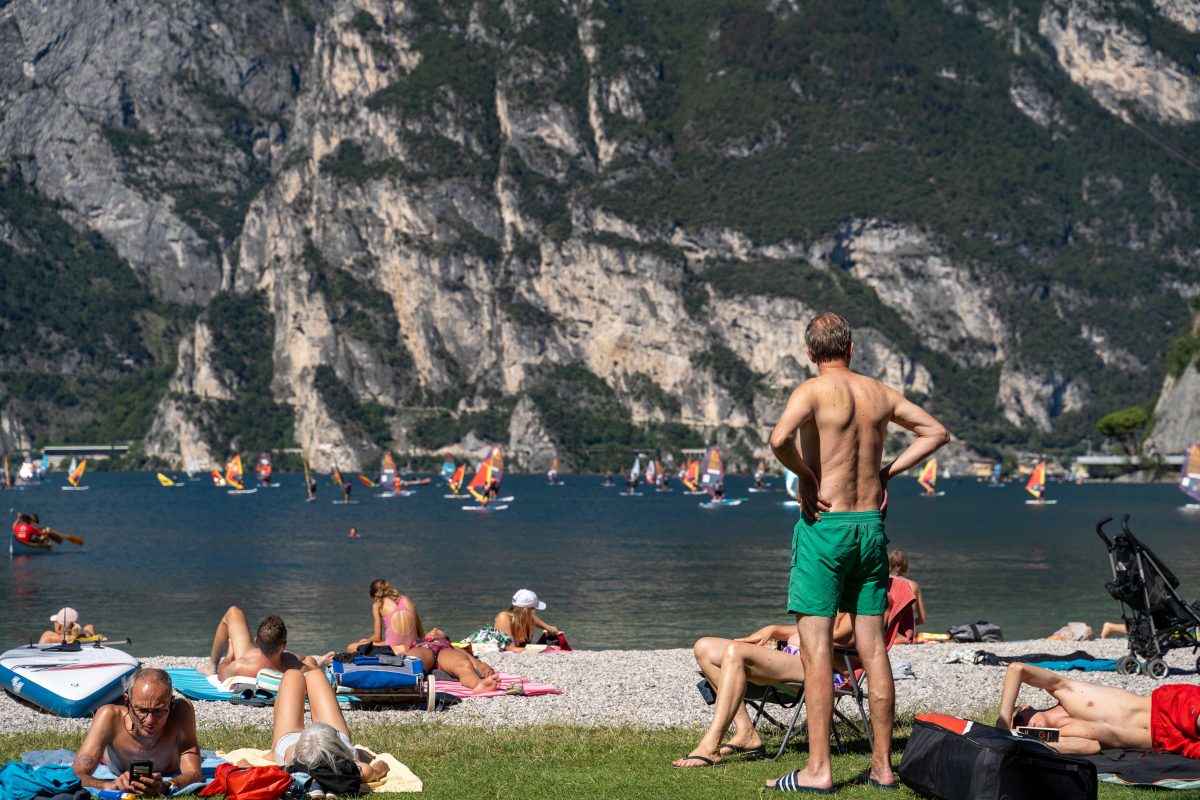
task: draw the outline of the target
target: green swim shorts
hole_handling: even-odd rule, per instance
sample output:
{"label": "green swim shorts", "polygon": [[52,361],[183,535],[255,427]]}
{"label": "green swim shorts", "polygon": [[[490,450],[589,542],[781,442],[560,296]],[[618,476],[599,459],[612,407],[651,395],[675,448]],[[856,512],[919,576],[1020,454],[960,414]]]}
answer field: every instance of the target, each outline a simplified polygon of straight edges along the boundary
{"label": "green swim shorts", "polygon": [[788,604],[788,613],[832,617],[839,610],[862,615],[882,615],[886,612],[889,569],[886,537],[881,513],[877,511],[857,512],[824,512],[819,521],[811,521],[802,516],[794,528]]}

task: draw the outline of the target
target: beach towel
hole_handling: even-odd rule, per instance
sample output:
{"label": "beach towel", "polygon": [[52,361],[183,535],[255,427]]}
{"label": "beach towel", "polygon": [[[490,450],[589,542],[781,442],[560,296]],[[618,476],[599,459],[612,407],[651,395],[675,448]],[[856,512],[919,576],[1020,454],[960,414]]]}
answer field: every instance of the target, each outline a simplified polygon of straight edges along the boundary
{"label": "beach towel", "polygon": [[[238,696],[237,692],[222,687],[216,676],[208,676],[202,675],[196,670],[192,668],[169,668],[165,670],[170,676],[174,689],[188,699],[206,701],[226,701]],[[255,677],[240,677],[232,680],[248,681],[250,687],[255,687]]]}
{"label": "beach towel", "polygon": [[[376,753],[365,747],[355,746],[356,750],[366,755],[369,761],[384,760],[389,766],[389,772],[383,781],[378,781],[367,784],[373,792],[420,792],[423,788],[423,782],[405,765],[389,753]],[[244,748],[218,754],[235,765],[243,761],[252,766],[267,766],[275,763],[267,751],[250,748]]]}
{"label": "beach towel", "polygon": [[1002,666],[1018,662],[1031,664],[1047,669],[1059,671],[1078,670],[1089,672],[1116,671],[1116,659],[1100,659],[1084,651],[1077,651],[1067,654],[1054,654],[1038,653],[1004,656],[1000,656],[987,651],[977,651],[974,663],[992,666]]}
{"label": "beach towel", "polygon": [[[34,766],[50,765],[71,767],[77,751],[60,749],[58,750],[36,750],[23,752],[20,757],[21,762]],[[201,766],[203,781],[185,786],[174,787],[171,792],[172,796],[193,794],[203,788],[207,782],[212,780],[219,765],[226,761],[212,750],[201,750]],[[115,780],[118,776],[106,765],[101,763],[93,773],[93,777],[101,780]],[[88,791],[94,795],[100,790],[89,787]]]}
{"label": "beach towel", "polygon": [[1175,789],[1200,789],[1200,761],[1190,759],[1178,754],[1159,751],[1105,749],[1098,754],[1083,757],[1095,764],[1100,780],[1121,785]]}
{"label": "beach towel", "polygon": [[523,696],[532,696],[548,694],[562,694],[554,685],[525,682],[517,675],[509,673],[499,672],[500,680],[500,689],[479,693],[474,693],[458,681],[437,679],[436,690],[439,695],[447,694],[460,699],[483,697],[501,697],[515,692],[516,685],[520,684]]}
{"label": "beach towel", "polygon": [[81,788],[81,783],[70,766],[65,764],[38,766],[21,762],[11,762],[0,768],[0,800],[32,800],[36,797],[72,793]]}

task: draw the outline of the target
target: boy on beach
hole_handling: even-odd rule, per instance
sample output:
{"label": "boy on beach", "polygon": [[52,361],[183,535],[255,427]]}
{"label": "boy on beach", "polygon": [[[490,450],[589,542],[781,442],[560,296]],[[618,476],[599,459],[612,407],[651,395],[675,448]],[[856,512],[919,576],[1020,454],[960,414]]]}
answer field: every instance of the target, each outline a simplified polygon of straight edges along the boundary
{"label": "boy on beach", "polygon": [[[767,784],[768,788],[823,794],[833,793],[829,745],[833,711],[832,646],[834,616],[839,608],[851,614],[855,640],[866,672],[874,746],[867,783],[884,787],[897,786],[890,760],[894,707],[894,686],[884,640],[884,619],[889,569],[883,520],[886,509],[888,481],[924,460],[950,439],[944,427],[933,417],[889,386],[851,371],[849,364],[855,348],[849,323],[838,314],[827,312],[815,316],[804,333],[809,357],[818,368],[818,376],[804,382],[792,394],[769,440],[778,460],[798,476],[802,516],[794,528],[788,611],[796,615],[805,675],[809,733],[809,758],[806,767]],[[894,422],[917,436],[901,454],[881,468],[885,431]]]}

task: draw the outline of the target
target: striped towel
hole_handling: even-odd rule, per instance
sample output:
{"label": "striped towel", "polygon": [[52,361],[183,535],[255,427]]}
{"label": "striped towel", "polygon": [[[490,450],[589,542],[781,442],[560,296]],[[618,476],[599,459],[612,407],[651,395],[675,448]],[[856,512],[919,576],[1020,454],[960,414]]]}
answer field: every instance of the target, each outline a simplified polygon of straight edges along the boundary
{"label": "striped towel", "polygon": [[[437,693],[450,695],[459,698],[486,697],[500,697],[506,695],[506,689],[521,680],[520,676],[509,673],[499,672],[500,680],[500,689],[481,693],[474,693],[458,681],[445,680],[437,679],[435,688]],[[533,696],[547,694],[563,694],[554,685],[524,682],[524,696]]]}

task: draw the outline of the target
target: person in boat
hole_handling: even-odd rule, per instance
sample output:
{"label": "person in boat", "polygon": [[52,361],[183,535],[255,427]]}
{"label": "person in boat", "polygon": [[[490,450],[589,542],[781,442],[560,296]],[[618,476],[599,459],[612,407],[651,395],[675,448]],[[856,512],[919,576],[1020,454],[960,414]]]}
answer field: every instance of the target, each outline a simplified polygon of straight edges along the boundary
{"label": "person in boat", "polygon": [[[803,659],[799,658],[799,637],[794,625],[768,625],[747,636],[733,639],[704,637],[694,642],[693,651],[698,665],[716,694],[712,722],[700,742],[690,754],[671,763],[678,768],[712,767],[725,757],[759,752],[763,742],[750,717],[743,700],[747,683],[766,685],[784,681],[803,682],[805,676]],[[833,641],[836,646],[853,647],[853,627],[849,613],[841,612],[835,618]],[[727,742],[721,742],[732,724],[736,730]]]}
{"label": "person in boat", "polygon": [[[161,669],[143,667],[134,672],[128,681],[122,703],[102,705],[95,713],[87,733],[73,761],[73,770],[85,788],[130,792],[139,796],[160,796],[168,794],[174,786],[185,787],[203,780],[194,709],[188,700],[174,697],[170,676]],[[153,765],[151,777],[131,777],[128,766],[134,761],[151,761]],[[101,780],[92,776],[102,762],[118,776],[115,780]]]}
{"label": "person in boat", "polygon": [[13,534],[18,542],[33,546],[43,546],[49,544],[49,536],[40,525],[36,514],[18,513],[12,527]]}
{"label": "person in boat", "polygon": [[[801,515],[793,531],[788,610],[796,616],[805,671],[809,756],[805,767],[766,785],[770,788],[823,791],[832,787],[829,743],[833,708],[832,638],[836,611],[851,613],[856,645],[869,678],[869,702],[874,745],[868,775],[869,781],[885,786],[897,785],[891,764],[891,743],[895,701],[894,685],[884,637],[884,616],[887,606],[888,561],[884,525],[889,480],[919,464],[950,440],[947,431],[935,418],[890,387],[849,369],[855,345],[849,323],[837,313],[825,312],[813,317],[805,332],[807,354],[819,373],[793,391],[769,439],[773,452],[782,465],[798,475]],[[892,422],[917,435],[904,451],[881,467],[886,429]]]}
{"label": "person in boat", "polygon": [[[1019,726],[1056,728],[1060,731],[1059,741],[1047,743],[1062,753],[1094,754],[1105,748],[1162,750],[1200,760],[1200,734],[1197,729],[1200,706],[1200,686],[1177,684],[1159,685],[1148,698],[1123,689],[1066,678],[1062,673],[1019,662],[1008,666],[1002,691],[997,726],[1007,731]],[[1058,702],[1045,710],[1016,704],[1020,689],[1025,685],[1044,690]]]}
{"label": "person in boat", "polygon": [[[909,559],[905,550],[901,548],[891,548],[888,553],[889,567],[889,577],[903,579],[908,582],[916,599],[914,610],[914,621],[916,626],[924,624],[926,620],[926,615],[923,600],[923,595],[920,585],[908,575],[909,569]],[[916,631],[914,626],[914,636]]]}
{"label": "person in boat", "polygon": [[[345,719],[331,685],[322,672],[315,671],[304,674],[293,670],[283,675],[274,703],[273,739],[269,755],[276,763],[292,773],[302,772],[313,777],[323,790],[340,795],[356,795],[362,784],[384,779],[390,769],[384,760],[368,761],[353,746]],[[305,724],[306,700],[312,722]]]}
{"label": "person in boat", "polygon": [[378,646],[408,646],[423,638],[425,634],[417,609],[410,599],[395,588],[385,579],[378,579],[371,582],[369,589],[371,604],[373,630],[369,637],[351,642],[347,647],[347,651],[354,652],[361,645],[370,644]]}
{"label": "person in boat", "polygon": [[264,668],[284,672],[291,670],[321,670],[330,663],[334,655],[332,651],[322,656],[307,656],[301,658],[286,650],[287,632],[286,625],[280,617],[271,615],[261,622],[253,638],[251,638],[244,613],[236,606],[231,606],[222,617],[216,629],[209,659],[198,671],[207,675],[216,674],[222,682],[233,675],[254,676]]}
{"label": "person in boat", "polygon": [[55,644],[63,642],[71,643],[81,636],[91,637],[96,635],[93,625],[89,624],[84,626],[80,625],[78,612],[70,607],[65,607],[49,618],[54,628],[42,633],[38,644]]}

